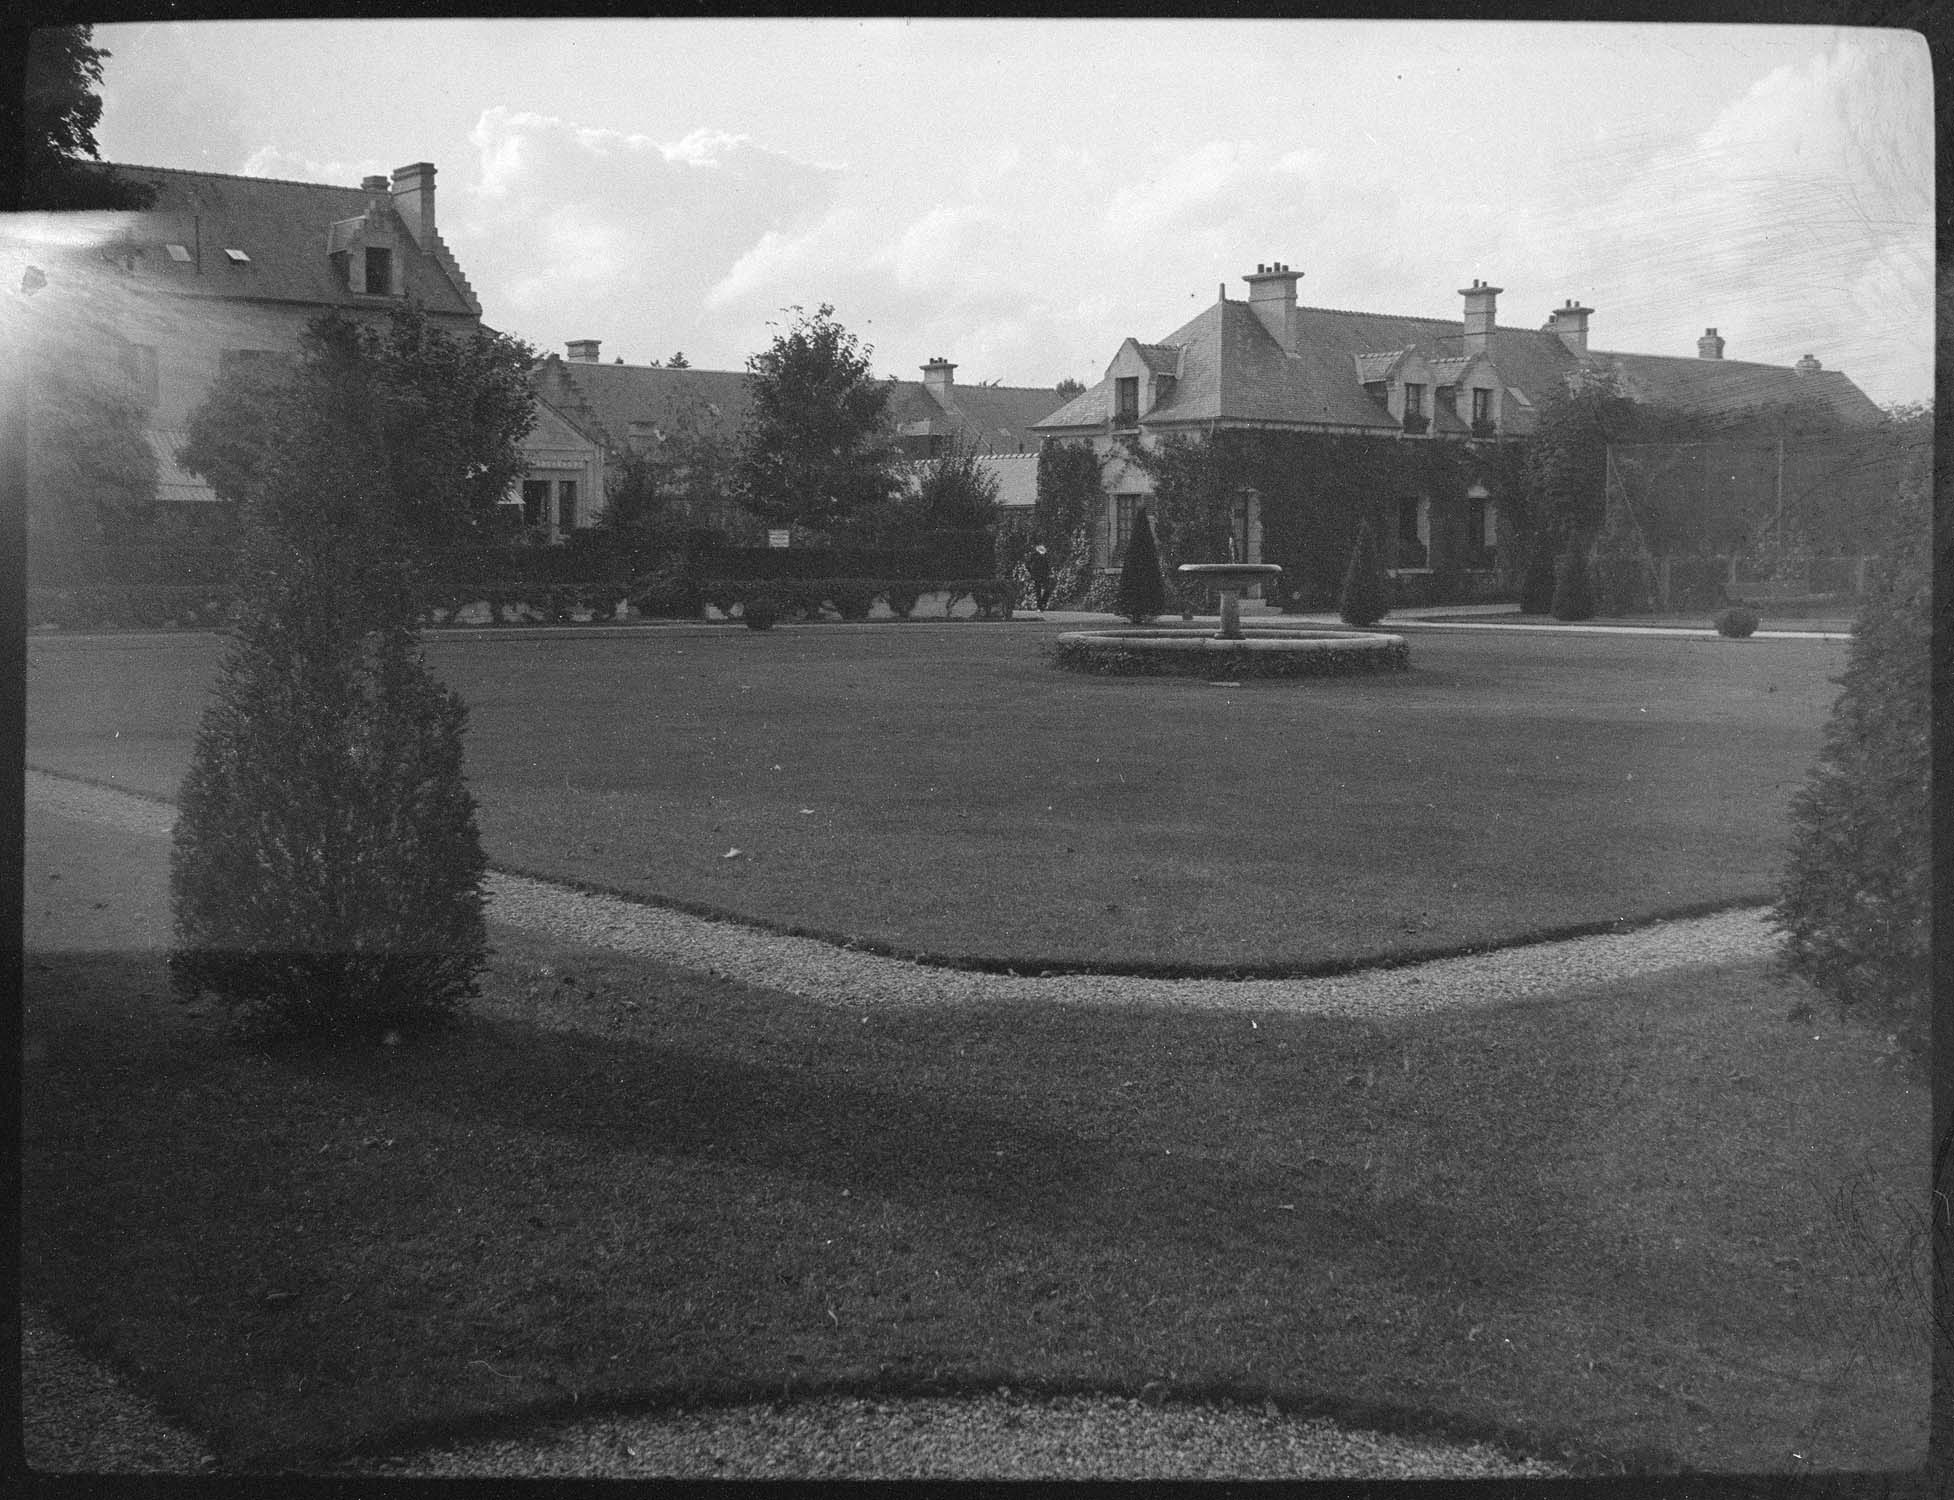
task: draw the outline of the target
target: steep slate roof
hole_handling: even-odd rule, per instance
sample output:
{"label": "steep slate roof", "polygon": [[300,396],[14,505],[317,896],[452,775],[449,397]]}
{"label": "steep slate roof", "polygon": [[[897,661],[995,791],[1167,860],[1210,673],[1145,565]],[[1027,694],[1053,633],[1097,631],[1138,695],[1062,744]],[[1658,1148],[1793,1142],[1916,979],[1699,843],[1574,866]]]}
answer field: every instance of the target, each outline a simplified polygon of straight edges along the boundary
{"label": "steep slate roof", "polygon": [[[603,443],[620,450],[628,446],[632,422],[660,422],[691,405],[702,404],[733,430],[744,422],[750,403],[746,372],[583,362],[549,355],[536,366],[531,378],[540,397]],[[892,424],[915,433],[965,433],[980,450],[1010,455],[1036,446],[1032,424],[1059,403],[1052,389],[956,385],[951,391],[955,409],[947,413],[920,381],[894,381],[887,409]]]}
{"label": "steep slate roof", "polygon": [[[1461,320],[1387,315],[1299,306],[1296,310],[1298,355],[1287,357],[1246,301],[1225,300],[1212,304],[1163,342],[1181,346],[1181,380],[1168,406],[1142,415],[1143,424],[1231,422],[1394,430],[1400,426],[1363,388],[1364,381],[1382,379],[1409,348],[1422,352],[1437,376],[1462,373],[1466,358]],[[1733,413],[1763,404],[1815,396],[1848,421],[1876,421],[1879,409],[1842,374],[1822,371],[1802,376],[1794,369],[1724,360],[1592,352],[1577,356],[1555,332],[1498,327],[1494,334],[1490,359],[1504,386],[1524,392],[1531,406],[1510,399],[1504,404],[1503,431],[1516,436],[1533,431],[1537,406],[1578,367],[1613,370],[1631,395],[1709,413]],[[1035,426],[1040,435],[1053,436],[1101,426],[1112,416],[1112,380],[1104,379]],[[1466,433],[1470,424],[1437,405],[1434,431]]]}
{"label": "steep slate roof", "polygon": [[[188,296],[363,306],[376,305],[380,299],[350,292],[337,283],[328,254],[332,224],[363,215],[375,204],[391,222],[400,256],[405,294],[434,314],[479,319],[480,305],[438,232],[431,253],[420,249],[392,206],[391,192],[371,193],[362,188],[116,164],[118,175],[154,186],[158,192],[150,210],[117,215],[117,239],[145,252],[133,264],[143,283]],[[177,262],[165,248],[170,242],[185,246],[193,259]],[[250,262],[235,266],[224,252],[229,247],[245,252]]]}
{"label": "steep slate roof", "polygon": [[1038,445],[1031,427],[1061,403],[1052,387],[1026,388],[977,385],[952,385],[948,410],[939,403],[922,382],[896,381],[888,405],[889,416],[899,430],[914,435],[959,433],[981,451],[1012,454]]}
{"label": "steep slate roof", "polygon": [[[1014,452],[979,456],[979,465],[997,479],[999,484],[998,503],[1004,508],[1014,510],[1028,510],[1034,505],[1036,497],[1037,454],[1033,452],[1018,453]],[[928,467],[928,461],[917,461],[900,466],[905,484],[914,489]]]}
{"label": "steep slate roof", "polygon": [[1714,414],[1734,414],[1750,408],[1810,399],[1848,423],[1880,421],[1880,408],[1841,372],[1822,370],[1802,375],[1794,368],[1731,360],[1589,351],[1587,366],[1614,372],[1627,394],[1643,401],[1661,403]]}

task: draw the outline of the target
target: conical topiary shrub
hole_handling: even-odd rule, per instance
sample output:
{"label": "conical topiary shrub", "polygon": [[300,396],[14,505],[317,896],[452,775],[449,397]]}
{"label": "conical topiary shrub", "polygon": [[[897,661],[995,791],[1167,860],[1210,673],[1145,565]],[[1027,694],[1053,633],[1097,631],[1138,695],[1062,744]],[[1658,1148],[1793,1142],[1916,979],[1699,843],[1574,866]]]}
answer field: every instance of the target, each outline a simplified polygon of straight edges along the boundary
{"label": "conical topiary shrub", "polygon": [[1520,609],[1523,614],[1548,615],[1552,611],[1556,577],[1557,553],[1552,533],[1544,530],[1536,537],[1528,553],[1520,591]]}
{"label": "conical topiary shrub", "polygon": [[1367,520],[1361,527],[1345,573],[1339,603],[1339,614],[1344,623],[1356,627],[1369,626],[1382,619],[1389,611],[1389,580],[1382,563],[1371,524]]}
{"label": "conical topiary shrub", "polygon": [[487,951],[482,889],[485,861],[463,772],[464,705],[427,673],[419,647],[412,549],[389,528],[394,502],[356,361],[342,353],[317,358],[282,414],[284,435],[246,512],[238,613],[231,642],[181,790],[170,862],[176,943],[169,959],[173,986],[183,995],[210,993],[251,1029],[332,1038],[370,1037],[443,1019],[470,994]]}
{"label": "conical topiary shrub", "polygon": [[1584,550],[1577,545],[1563,553],[1557,564],[1551,610],[1553,618],[1563,621],[1581,621],[1592,619],[1596,613],[1589,567]]}
{"label": "conical topiary shrub", "polygon": [[1143,505],[1137,509],[1120,572],[1116,597],[1116,612],[1134,624],[1142,624],[1167,610],[1167,595],[1151,521],[1147,508]]}

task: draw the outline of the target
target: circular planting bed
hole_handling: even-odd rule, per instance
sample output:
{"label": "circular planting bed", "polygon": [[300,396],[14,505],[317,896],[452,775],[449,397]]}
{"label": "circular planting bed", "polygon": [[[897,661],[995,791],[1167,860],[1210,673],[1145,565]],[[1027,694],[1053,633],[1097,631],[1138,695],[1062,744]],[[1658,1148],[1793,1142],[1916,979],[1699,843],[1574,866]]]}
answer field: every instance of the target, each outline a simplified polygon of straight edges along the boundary
{"label": "circular planting bed", "polygon": [[1149,676],[1174,675],[1235,678],[1258,677],[1311,677],[1399,671],[1408,668],[1408,645],[1402,636],[1372,632],[1270,628],[1246,629],[1241,639],[1227,639],[1206,631],[1138,627],[1062,633],[1056,641],[1056,663],[1066,669],[1106,675]]}

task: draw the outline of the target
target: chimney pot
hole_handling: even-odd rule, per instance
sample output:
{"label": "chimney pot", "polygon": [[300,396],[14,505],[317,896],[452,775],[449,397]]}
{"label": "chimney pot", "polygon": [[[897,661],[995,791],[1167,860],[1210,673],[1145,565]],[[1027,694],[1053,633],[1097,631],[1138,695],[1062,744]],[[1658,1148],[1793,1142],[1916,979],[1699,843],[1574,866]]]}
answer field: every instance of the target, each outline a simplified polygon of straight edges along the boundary
{"label": "chimney pot", "polygon": [[1698,354],[1700,358],[1718,360],[1722,359],[1726,341],[1719,336],[1715,327],[1709,327],[1697,342]]}
{"label": "chimney pot", "polygon": [[1464,299],[1463,346],[1468,356],[1493,353],[1496,329],[1496,299],[1502,289],[1475,278],[1470,287],[1458,290]]}
{"label": "chimney pot", "polygon": [[1802,376],[1818,372],[1822,369],[1822,365],[1809,351],[1797,363],[1794,368]]}
{"label": "chimney pot", "polygon": [[1586,353],[1588,332],[1587,320],[1594,310],[1579,304],[1573,299],[1568,299],[1562,307],[1551,314],[1545,329],[1557,334],[1568,349],[1577,354]]}
{"label": "chimney pot", "polygon": [[1301,275],[1279,262],[1266,265],[1259,264],[1255,274],[1247,277],[1250,287],[1249,305],[1263,326],[1287,354],[1295,354],[1297,345],[1296,304],[1296,284]]}

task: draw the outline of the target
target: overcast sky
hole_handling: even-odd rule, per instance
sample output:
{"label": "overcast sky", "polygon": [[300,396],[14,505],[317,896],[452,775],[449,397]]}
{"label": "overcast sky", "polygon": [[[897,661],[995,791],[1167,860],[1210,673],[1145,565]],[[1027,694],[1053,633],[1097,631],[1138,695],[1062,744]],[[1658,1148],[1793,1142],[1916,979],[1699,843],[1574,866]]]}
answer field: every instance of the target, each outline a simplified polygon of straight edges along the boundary
{"label": "overcast sky", "polygon": [[1728,358],[1790,364],[1808,351],[1883,402],[1931,397],[1934,311],[1932,92],[1926,44],[1911,33],[1859,29],[1560,23],[720,21],[196,22],[97,26],[95,42],[109,49],[98,142],[105,160],[341,183],[423,159],[438,166],[440,228],[482,301],[486,321],[549,350],[583,337],[634,364],[684,351],[696,367],[740,369],[789,306],[825,303],[875,350],[876,371],[911,378],[937,354],[958,362],[957,379],[1030,386],[1099,378],[1124,337],[1159,340],[1264,260],[1302,270],[1301,300],[1315,306],[1455,318],[1475,277],[1500,286],[1499,323],[1533,329],[1570,296],[1594,308],[1594,347],[1691,356],[1706,325],[1720,329]]}

